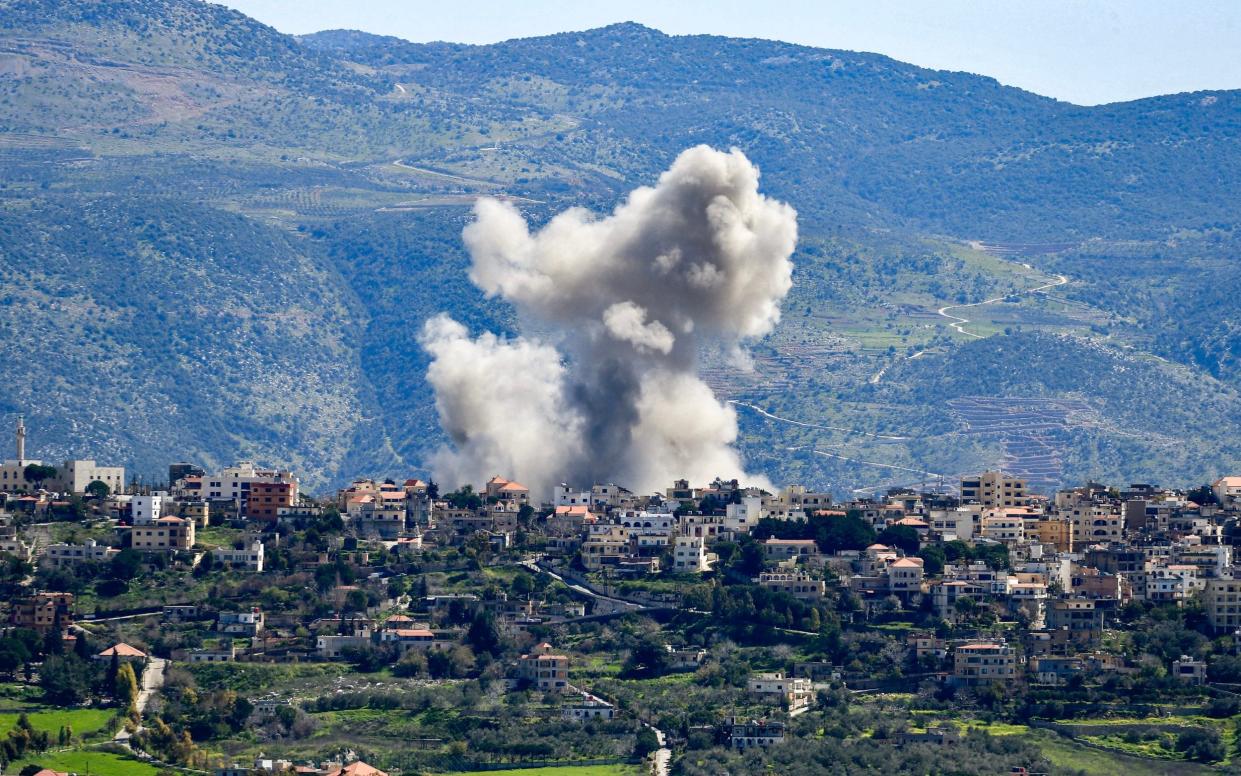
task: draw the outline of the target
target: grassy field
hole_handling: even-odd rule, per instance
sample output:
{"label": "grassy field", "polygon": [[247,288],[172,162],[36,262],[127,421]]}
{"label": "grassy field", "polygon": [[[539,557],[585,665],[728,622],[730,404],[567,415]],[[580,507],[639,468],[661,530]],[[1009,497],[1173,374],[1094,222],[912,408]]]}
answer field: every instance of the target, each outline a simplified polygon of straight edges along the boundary
{"label": "grassy field", "polygon": [[202,688],[234,690],[238,692],[256,692],[276,689],[293,692],[304,686],[320,688],[348,671],[348,667],[340,664],[281,664],[199,663],[186,667]]}
{"label": "grassy field", "polygon": [[1217,772],[1210,767],[1194,763],[1151,759],[1129,756],[1116,752],[1103,752],[1076,744],[1069,740],[1048,731],[1032,731],[1025,739],[1040,749],[1045,757],[1058,769],[1082,771],[1089,776],[1110,776],[1121,772],[1129,776],[1192,776]]}
{"label": "grassy field", "polygon": [[35,757],[11,763],[6,773],[11,774],[18,774],[26,765],[35,764],[58,771],[75,773],[79,776],[156,776],[158,769],[149,764],[113,753],[81,750],[69,750],[60,752],[48,752]]}
{"label": "grassy field", "polygon": [[[116,714],[116,709],[56,709],[52,710],[26,710],[27,714],[32,726],[37,730],[52,733],[53,739],[63,726],[68,725],[76,736],[89,736],[109,727]],[[5,711],[0,714],[0,736],[5,735],[15,726],[20,715],[21,711]]]}

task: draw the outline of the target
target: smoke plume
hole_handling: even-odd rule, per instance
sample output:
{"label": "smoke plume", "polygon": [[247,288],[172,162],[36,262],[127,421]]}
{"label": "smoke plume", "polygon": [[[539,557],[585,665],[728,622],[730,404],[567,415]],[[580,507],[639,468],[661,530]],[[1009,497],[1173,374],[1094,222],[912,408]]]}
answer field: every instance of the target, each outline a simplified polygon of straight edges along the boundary
{"label": "smoke plume", "polygon": [[472,340],[462,326],[441,315],[427,322],[420,341],[434,358],[427,375],[437,397],[437,410],[453,446],[438,453],[432,465],[436,477],[447,483],[478,482],[498,473],[518,479],[540,496],[561,480],[583,486],[609,480],[646,492],[661,489],[678,477],[701,483],[719,476],[748,479],[734,446],[738,427],[733,409],[719,401],[696,373],[700,344],[723,345],[745,364],[744,342],[768,334],[779,320],[781,301],[790,288],[797,227],[794,209],[758,193],[759,172],[738,149],[725,153],[701,145],[683,152],[653,187],[638,188],[606,218],[578,208],[565,211],[534,233],[514,206],[491,199],[480,200],[463,236],[472,258],[471,280],[489,296],[511,301],[525,320],[537,321],[551,336],[505,340],[488,333]]}

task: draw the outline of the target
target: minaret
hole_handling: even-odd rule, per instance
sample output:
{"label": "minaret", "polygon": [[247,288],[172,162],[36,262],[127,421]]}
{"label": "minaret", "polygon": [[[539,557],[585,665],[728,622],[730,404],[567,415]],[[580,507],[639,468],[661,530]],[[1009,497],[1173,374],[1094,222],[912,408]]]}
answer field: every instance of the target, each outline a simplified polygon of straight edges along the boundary
{"label": "minaret", "polygon": [[24,424],[24,418],[19,415],[16,431],[16,455],[19,466],[24,462],[25,456],[25,448],[26,432]]}

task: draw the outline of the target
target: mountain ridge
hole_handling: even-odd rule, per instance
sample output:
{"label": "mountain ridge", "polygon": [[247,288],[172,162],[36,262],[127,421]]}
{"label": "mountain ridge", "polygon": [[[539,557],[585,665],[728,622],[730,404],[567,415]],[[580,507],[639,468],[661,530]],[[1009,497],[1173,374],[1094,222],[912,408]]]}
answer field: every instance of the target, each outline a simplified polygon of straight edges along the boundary
{"label": "mountain ridge", "polygon": [[[927,436],[870,449],[853,436],[798,439],[798,446],[837,444],[847,458],[917,469],[968,471],[1004,460],[993,439],[969,439],[950,451],[930,437],[960,422],[934,390],[899,383],[935,379],[960,356],[980,370],[1021,370],[1021,349],[1036,341],[1054,359],[1089,360],[1088,341],[1107,348],[1108,364],[1166,358],[1201,376],[1201,387],[1179,371],[1167,390],[1205,414],[1190,454],[1163,457],[1157,440],[1134,442],[1117,423],[1073,426],[1064,478],[1090,473],[1091,446],[1123,444],[1145,468],[1165,459],[1172,478],[1196,479],[1211,450],[1241,466],[1222,430],[1233,422],[1241,373],[1241,326],[1213,310],[1238,289],[1235,203],[1241,195],[1241,92],[1203,92],[1083,108],[973,75],[929,70],[877,55],[716,36],[670,36],[632,23],[476,46],[327,31],[293,39],[228,9],[187,0],[111,0],[67,5],[46,0],[2,0],[0,8],[0,261],[7,297],[55,302],[54,316],[23,302],[0,305],[0,328],[17,342],[34,331],[50,348],[8,347],[9,382],[0,389],[0,428],[20,412],[35,420],[48,460],[100,450],[151,478],[165,461],[189,457],[217,465],[242,456],[298,466],[313,490],[359,474],[425,474],[426,454],[442,441],[415,334],[429,315],[448,311],[475,331],[519,332],[514,314],[470,285],[460,233],[478,196],[506,196],[537,224],[569,206],[607,212],[633,187],[650,183],[686,145],[737,146],[762,168],[762,190],[799,210],[803,238],[783,322],[755,351],[756,373],[739,374],[704,353],[704,370],[720,396],[841,428],[883,430],[896,419]],[[848,491],[884,470],[783,450],[776,426],[743,417],[744,448],[771,477]],[[78,281],[101,273],[142,282],[148,311]],[[989,338],[1018,337],[1023,347],[978,346],[939,309],[1000,299],[969,310],[967,331]],[[1124,381],[1083,379],[1083,402],[1106,409]],[[1160,397],[1151,427],[1163,434],[1178,414]],[[1019,391],[1066,394],[1064,384],[1017,383]],[[185,279],[194,278],[201,302],[186,301]],[[1231,392],[1208,401],[1216,376]],[[1054,272],[1069,282],[1037,294]],[[137,271],[152,266],[166,274],[148,281]]]}

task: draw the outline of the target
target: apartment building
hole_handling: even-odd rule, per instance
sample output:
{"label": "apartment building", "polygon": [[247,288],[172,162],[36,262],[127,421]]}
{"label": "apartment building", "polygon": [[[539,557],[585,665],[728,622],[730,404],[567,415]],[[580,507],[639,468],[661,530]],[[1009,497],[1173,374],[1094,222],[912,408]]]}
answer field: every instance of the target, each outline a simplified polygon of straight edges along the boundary
{"label": "apartment building", "polygon": [[243,570],[255,573],[262,573],[264,566],[264,543],[257,539],[253,539],[238,550],[232,547],[212,549],[211,553],[213,561],[217,563],[227,563],[234,569]]}
{"label": "apartment building", "polygon": [[32,629],[44,635],[57,626],[62,630],[73,626],[72,610],[74,601],[73,593],[40,592],[36,594],[20,598],[13,602],[10,621],[15,627]]}
{"label": "apartment building", "polygon": [[147,552],[189,550],[195,545],[195,527],[193,523],[182,518],[173,516],[166,516],[146,525],[135,525],[131,530],[131,547],[135,550]]}
{"label": "apartment building", "polygon": [[256,505],[259,510],[257,519],[277,519],[279,507],[290,507],[298,500],[298,478],[289,471],[261,468],[249,461],[243,461],[203,479],[200,497],[213,501],[231,501],[242,516],[250,516],[250,497],[256,485],[283,485],[288,487],[263,489],[258,493],[264,499]]}
{"label": "apartment building", "polygon": [[1210,626],[1217,633],[1234,633],[1241,629],[1241,580],[1227,577],[1205,579],[1202,597],[1203,606]]}
{"label": "apartment building", "polygon": [[567,656],[553,653],[553,649],[549,643],[542,643],[536,647],[534,652],[519,657],[517,668],[518,680],[528,681],[531,686],[543,692],[564,692],[568,686],[568,676],[569,660]]}
{"label": "apartment building", "polygon": [[954,669],[953,678],[957,683],[967,685],[983,685],[997,682],[1008,684],[1017,680],[1017,655],[1013,648],[1002,642],[975,642],[959,645],[954,651]]}
{"label": "apartment building", "polygon": [[960,482],[961,502],[966,503],[976,503],[988,508],[1018,507],[1029,504],[1029,494],[1026,481],[1015,477],[1007,476],[998,471],[989,471],[976,476],[964,477]]}
{"label": "apartment building", "polygon": [[794,711],[811,706],[813,699],[813,686],[810,679],[799,677],[787,677],[781,672],[775,673],[761,673],[750,678],[747,686],[750,693],[763,701],[784,707],[789,711]]}
{"label": "apartment building", "polygon": [[755,580],[760,586],[774,591],[784,593],[800,600],[813,602],[822,600],[826,594],[826,581],[813,579],[810,575],[804,572],[762,572]]}

